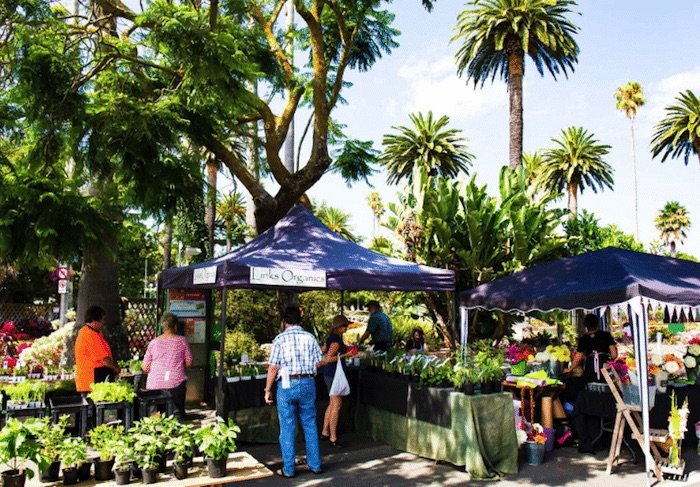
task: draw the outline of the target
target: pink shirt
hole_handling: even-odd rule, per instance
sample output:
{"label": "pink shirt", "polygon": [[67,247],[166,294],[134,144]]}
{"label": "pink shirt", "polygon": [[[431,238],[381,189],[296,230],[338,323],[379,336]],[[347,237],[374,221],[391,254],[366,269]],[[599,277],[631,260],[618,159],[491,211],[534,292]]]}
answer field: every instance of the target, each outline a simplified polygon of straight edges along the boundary
{"label": "pink shirt", "polygon": [[185,362],[192,360],[191,352],[186,338],[181,336],[173,337],[167,337],[161,336],[151,341],[148,346],[144,359],[144,365],[150,365],[150,370],[148,374],[146,388],[149,390],[159,390],[175,388],[187,379],[185,371]]}

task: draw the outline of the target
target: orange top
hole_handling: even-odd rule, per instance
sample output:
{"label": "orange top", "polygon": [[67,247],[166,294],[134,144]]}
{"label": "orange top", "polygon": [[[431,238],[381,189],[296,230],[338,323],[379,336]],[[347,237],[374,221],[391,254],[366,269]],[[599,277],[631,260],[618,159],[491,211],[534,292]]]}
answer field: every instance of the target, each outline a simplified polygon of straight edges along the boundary
{"label": "orange top", "polygon": [[74,349],[75,357],[75,376],[76,390],[79,392],[91,392],[90,384],[94,382],[94,369],[103,366],[103,359],[107,358],[111,358],[111,349],[101,333],[93,329],[89,325],[85,325],[79,331],[76,340]]}

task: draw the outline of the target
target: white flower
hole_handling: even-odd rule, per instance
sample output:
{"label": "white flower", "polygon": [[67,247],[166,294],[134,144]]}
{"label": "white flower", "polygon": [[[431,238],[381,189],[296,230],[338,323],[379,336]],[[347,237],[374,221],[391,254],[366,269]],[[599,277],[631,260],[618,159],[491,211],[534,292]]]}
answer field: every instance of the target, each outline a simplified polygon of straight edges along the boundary
{"label": "white flower", "polygon": [[694,357],[689,355],[684,358],[684,363],[686,367],[687,368],[691,369],[696,367],[697,366],[697,362],[695,358]]}
{"label": "white flower", "polygon": [[674,374],[678,372],[680,370],[680,366],[674,361],[669,361],[664,364],[664,367],[666,371],[670,374]]}
{"label": "white flower", "polygon": [[551,359],[551,355],[547,352],[540,352],[536,354],[535,359],[536,361],[541,362],[545,362]]}
{"label": "white flower", "polygon": [[654,365],[659,366],[663,365],[663,359],[661,355],[657,354],[652,354],[651,357],[651,363]]}
{"label": "white flower", "polygon": [[688,349],[688,353],[689,353],[694,356],[696,356],[700,355],[700,345],[696,344],[691,344]]}
{"label": "white flower", "polygon": [[527,440],[527,434],[524,430],[520,429],[516,429],[516,435],[518,443],[519,446],[526,442]]}

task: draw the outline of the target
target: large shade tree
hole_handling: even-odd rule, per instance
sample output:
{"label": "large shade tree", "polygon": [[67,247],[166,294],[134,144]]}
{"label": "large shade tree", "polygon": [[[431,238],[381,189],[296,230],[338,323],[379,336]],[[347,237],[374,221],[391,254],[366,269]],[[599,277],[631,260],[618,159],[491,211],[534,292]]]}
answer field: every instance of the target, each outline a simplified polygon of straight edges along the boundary
{"label": "large shade tree", "polygon": [[576,216],[578,209],[577,200],[579,191],[583,192],[586,187],[590,188],[595,192],[602,190],[606,187],[613,189],[613,168],[603,159],[609,152],[610,146],[599,142],[594,135],[581,127],[570,127],[561,131],[561,137],[551,139],[555,146],[544,151],[540,175],[540,183],[550,190],[559,193],[565,191],[568,197],[568,205],[571,219]]}
{"label": "large shade tree", "polygon": [[544,75],[545,68],[555,79],[561,73],[567,76],[577,62],[579,49],[574,37],[579,28],[567,18],[576,4],[573,0],[475,0],[459,15],[454,41],[460,41],[461,45],[456,55],[459,76],[466,75],[476,86],[498,77],[507,83],[509,95],[509,166],[513,168],[522,165],[523,139],[523,79],[525,72],[525,57],[531,58],[540,75]]}
{"label": "large shade tree", "polygon": [[665,162],[668,157],[674,158],[683,157],[686,166],[692,153],[700,158],[700,100],[692,91],[688,90],[676,96],[676,103],[665,108],[666,115],[657,125],[651,143],[653,157],[661,156],[661,161]]}
{"label": "large shade tree", "polygon": [[668,201],[665,205],[659,212],[654,221],[656,227],[659,231],[662,242],[668,247],[672,257],[676,257],[676,244],[684,242],[687,237],[686,230],[690,228],[691,222],[688,210],[677,201]]}
{"label": "large shade tree", "polygon": [[616,108],[624,113],[630,121],[630,125],[632,148],[633,174],[633,186],[635,225],[635,234],[637,239],[639,239],[639,222],[638,199],[638,180],[635,137],[634,126],[634,122],[639,108],[645,104],[645,100],[641,85],[637,82],[628,82],[623,86],[618,88],[615,93]]}

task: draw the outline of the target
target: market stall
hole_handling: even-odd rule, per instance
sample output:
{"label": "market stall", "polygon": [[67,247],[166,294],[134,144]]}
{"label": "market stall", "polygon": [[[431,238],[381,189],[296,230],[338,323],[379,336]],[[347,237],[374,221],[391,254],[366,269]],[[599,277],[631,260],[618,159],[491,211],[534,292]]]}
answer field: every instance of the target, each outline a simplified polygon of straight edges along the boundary
{"label": "market stall", "polygon": [[640,407],[643,427],[646,472],[655,469],[649,450],[649,393],[646,385],[648,381],[648,309],[661,305],[676,311],[683,311],[686,316],[692,315],[692,308],[700,305],[700,264],[688,261],[619,249],[613,247],[568,258],[560,259],[542,264],[463,292],[460,296],[462,339],[466,344],[467,337],[469,309],[478,308],[511,312],[517,312],[584,309],[589,310],[610,306],[622,306],[631,320],[631,330],[634,343],[640,398]]}

